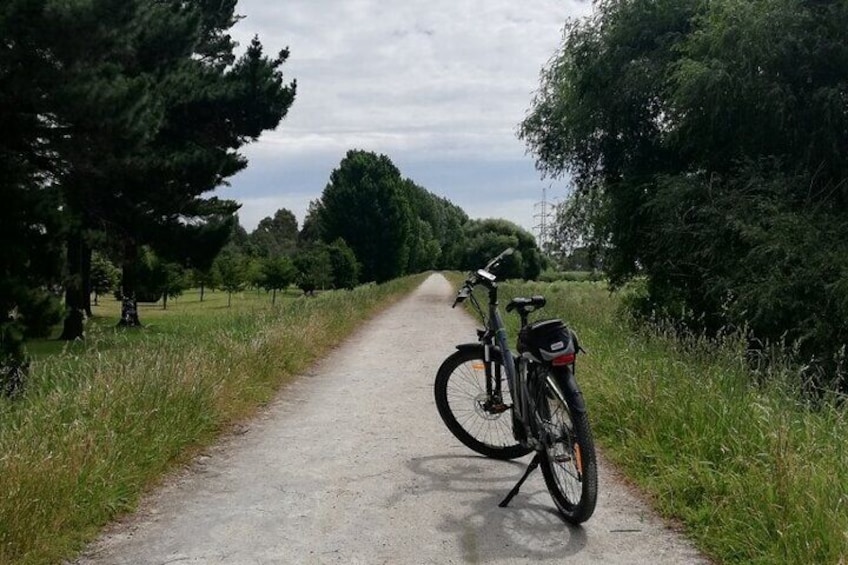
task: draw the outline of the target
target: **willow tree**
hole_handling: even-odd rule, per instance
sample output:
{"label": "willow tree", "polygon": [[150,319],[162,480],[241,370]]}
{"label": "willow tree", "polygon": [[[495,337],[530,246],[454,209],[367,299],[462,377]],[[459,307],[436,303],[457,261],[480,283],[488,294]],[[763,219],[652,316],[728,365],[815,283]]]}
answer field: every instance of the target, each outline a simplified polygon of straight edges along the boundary
{"label": "willow tree", "polygon": [[848,225],[843,212],[848,204],[848,47],[848,3],[835,1],[795,2],[783,0],[608,0],[597,3],[594,17],[568,23],[562,46],[544,69],[541,88],[520,131],[543,171],[551,175],[570,174],[576,187],[576,217],[604,254],[604,266],[615,285],[642,274],[647,278],[646,312],[692,313],[683,323],[714,331],[726,326],[749,326],[758,338],[793,341],[804,360],[831,360],[830,368],[846,375],[842,360],[848,337],[845,273],[848,268]]}

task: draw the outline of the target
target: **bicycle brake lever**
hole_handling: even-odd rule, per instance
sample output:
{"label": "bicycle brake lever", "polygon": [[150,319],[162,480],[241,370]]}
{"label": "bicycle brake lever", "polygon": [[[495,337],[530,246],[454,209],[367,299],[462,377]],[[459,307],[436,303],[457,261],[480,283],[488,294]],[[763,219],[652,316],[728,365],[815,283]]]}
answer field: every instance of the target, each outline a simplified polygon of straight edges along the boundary
{"label": "bicycle brake lever", "polygon": [[464,302],[468,297],[470,293],[470,290],[466,284],[460,289],[452,306],[452,308],[455,308],[457,304]]}

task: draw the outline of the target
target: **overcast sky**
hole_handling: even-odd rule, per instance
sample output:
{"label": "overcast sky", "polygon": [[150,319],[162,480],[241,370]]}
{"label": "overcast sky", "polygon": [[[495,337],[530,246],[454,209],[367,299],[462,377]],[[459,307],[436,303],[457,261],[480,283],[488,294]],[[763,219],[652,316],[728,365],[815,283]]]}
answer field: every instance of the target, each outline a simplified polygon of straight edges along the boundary
{"label": "overcast sky", "polygon": [[276,131],[268,132],[244,150],[250,162],[248,169],[231,179],[231,186],[218,194],[241,202],[240,220],[245,229],[252,232],[259,220],[285,206],[302,222],[309,201],[319,198],[331,174],[349,149],[363,149],[387,155],[407,178],[460,206],[473,218],[503,217],[531,230],[536,223],[534,205],[542,200],[542,189],[547,187],[549,201],[565,195],[567,182],[541,178],[516,132],[539,85],[539,72],[560,44],[565,20],[589,14],[592,3],[581,0],[240,0],[236,11],[246,17],[233,29],[233,35],[244,47],[256,33],[269,54],[288,46],[292,54],[283,69],[286,80],[297,79],[298,89],[294,103]]}

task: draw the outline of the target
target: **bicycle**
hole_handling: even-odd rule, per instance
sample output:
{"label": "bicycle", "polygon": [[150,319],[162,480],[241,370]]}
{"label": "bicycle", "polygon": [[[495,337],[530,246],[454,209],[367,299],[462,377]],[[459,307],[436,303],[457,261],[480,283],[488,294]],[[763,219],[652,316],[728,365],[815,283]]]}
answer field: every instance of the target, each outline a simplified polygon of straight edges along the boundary
{"label": "bicycle", "polygon": [[[576,357],[582,350],[576,337],[558,318],[528,323],[528,316],[543,307],[547,301],[541,296],[513,298],[506,307],[507,312],[517,311],[521,322],[517,346],[518,355],[514,355],[507,344],[507,333],[499,310],[497,277],[492,273],[513,250],[509,248],[493,259],[483,268],[471,273],[459,290],[453,307],[468,300],[482,320],[484,329],[478,331],[478,342],[456,345],[457,350],[444,361],[438,370],[434,387],[436,405],[443,421],[456,438],[476,452],[494,459],[512,459],[536,452],[525,473],[499,506],[506,507],[535,468],[541,467],[545,483],[557,508],[566,521],[578,525],[590,518],[595,509],[597,497],[597,460],[584,399],[575,379]],[[473,293],[476,286],[483,286],[488,293],[488,317]]]}

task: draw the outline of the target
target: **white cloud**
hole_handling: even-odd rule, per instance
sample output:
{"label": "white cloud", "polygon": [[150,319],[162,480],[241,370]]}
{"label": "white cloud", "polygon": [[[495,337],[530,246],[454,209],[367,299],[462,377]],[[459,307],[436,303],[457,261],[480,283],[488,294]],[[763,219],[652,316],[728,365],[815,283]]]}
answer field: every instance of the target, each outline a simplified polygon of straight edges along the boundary
{"label": "white cloud", "polygon": [[281,194],[276,196],[244,198],[239,201],[242,205],[239,211],[239,223],[249,231],[253,230],[261,220],[267,217],[273,217],[275,212],[282,208],[286,208],[295,214],[301,228],[310,200],[309,195],[297,194],[289,195]]}
{"label": "white cloud", "polygon": [[[514,210],[541,196],[542,183],[515,132],[538,84],[539,71],[560,44],[563,25],[568,17],[586,15],[591,9],[589,1],[533,0],[518,3],[513,0],[408,0],[400,3],[381,0],[294,0],[283,3],[266,0],[241,0],[237,11],[247,17],[234,28],[234,37],[244,45],[257,33],[269,53],[289,45],[292,55],[283,69],[287,79],[298,79],[297,98],[277,132],[268,132],[246,152],[254,164],[259,162],[267,177],[244,173],[233,179],[229,197],[243,200],[285,201],[285,194],[269,194],[272,176],[280,190],[312,191],[312,198],[318,197],[331,171],[348,149],[359,148],[386,154],[409,176],[435,193],[440,188],[451,191],[444,195],[456,202],[498,180],[490,178],[486,166],[494,162],[513,163],[525,178],[505,199],[515,199]],[[408,172],[399,163],[427,163],[432,167],[461,163],[480,167],[477,181],[448,187],[430,187]],[[312,186],[290,187],[291,176]],[[315,165],[310,177],[304,165]],[[517,222],[518,212],[507,218]],[[496,209],[510,212],[508,205]],[[247,209],[241,216],[246,225]]]}

